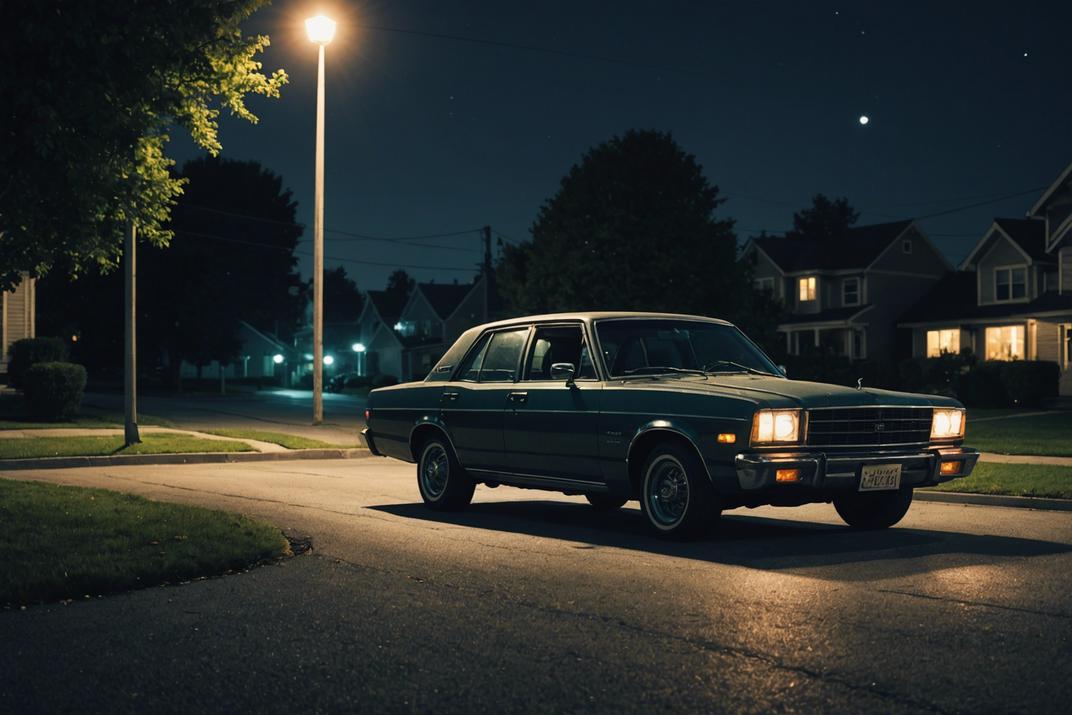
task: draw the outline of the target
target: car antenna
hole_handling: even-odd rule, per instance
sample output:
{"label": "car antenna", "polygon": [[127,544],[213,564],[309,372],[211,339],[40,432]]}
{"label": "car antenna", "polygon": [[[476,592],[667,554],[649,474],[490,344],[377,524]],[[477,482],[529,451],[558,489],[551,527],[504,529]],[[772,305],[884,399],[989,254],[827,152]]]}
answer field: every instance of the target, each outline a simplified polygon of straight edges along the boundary
{"label": "car antenna", "polygon": [[857,389],[858,391],[862,391],[863,387],[863,380],[862,378],[858,378],[857,385]]}

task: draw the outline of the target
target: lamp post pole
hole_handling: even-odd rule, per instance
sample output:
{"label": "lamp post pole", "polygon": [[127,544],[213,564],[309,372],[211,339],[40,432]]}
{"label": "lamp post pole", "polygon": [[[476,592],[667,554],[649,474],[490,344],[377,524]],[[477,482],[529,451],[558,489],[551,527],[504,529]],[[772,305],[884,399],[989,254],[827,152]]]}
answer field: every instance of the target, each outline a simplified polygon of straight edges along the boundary
{"label": "lamp post pole", "polygon": [[125,303],[124,328],[124,441],[126,446],[141,442],[137,423],[136,378],[136,311],[135,307],[136,293],[136,227],[133,221],[128,221],[124,251],[124,281]]}
{"label": "lamp post pole", "polygon": [[314,216],[313,301],[313,425],[320,425],[323,421],[323,265],[324,157],[325,89],[325,48],[334,36],[335,22],[321,15],[306,20],[306,29],[310,40],[318,44],[317,102],[315,172]]}

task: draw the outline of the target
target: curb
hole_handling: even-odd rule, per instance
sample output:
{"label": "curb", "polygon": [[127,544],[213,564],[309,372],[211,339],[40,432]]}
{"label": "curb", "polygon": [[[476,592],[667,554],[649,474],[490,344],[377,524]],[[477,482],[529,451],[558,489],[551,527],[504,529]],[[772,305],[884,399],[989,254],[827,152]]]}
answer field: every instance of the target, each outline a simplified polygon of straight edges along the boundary
{"label": "curb", "polygon": [[356,448],[322,448],[277,452],[224,453],[220,452],[208,453],[159,454],[102,456],[86,456],[0,460],[0,470],[51,469],[106,466],[192,464],[254,462],[330,459],[365,459],[373,456],[368,450]]}
{"label": "curb", "polygon": [[1008,507],[1041,510],[1072,511],[1072,500],[1004,495],[976,494],[957,492],[946,492],[914,490],[914,498],[919,500],[945,503]]}

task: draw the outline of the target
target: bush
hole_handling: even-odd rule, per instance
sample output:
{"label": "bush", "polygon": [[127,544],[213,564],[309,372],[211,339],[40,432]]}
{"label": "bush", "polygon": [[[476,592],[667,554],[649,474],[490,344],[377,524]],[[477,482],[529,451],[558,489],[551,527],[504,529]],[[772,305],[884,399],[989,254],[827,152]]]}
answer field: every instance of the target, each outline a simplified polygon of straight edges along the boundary
{"label": "bush", "polygon": [[380,374],[373,377],[370,384],[372,389],[399,384],[398,378],[392,375],[384,374]]}
{"label": "bush", "polygon": [[50,362],[65,362],[68,358],[68,351],[66,343],[62,339],[53,337],[19,339],[12,344],[10,361],[8,367],[8,379],[11,386],[19,389],[23,389],[23,380],[27,370],[36,364]]}
{"label": "bush", "polygon": [[1009,405],[1009,398],[1001,378],[1001,364],[997,362],[981,362],[959,377],[957,385],[957,398],[968,407],[1003,407]]}
{"label": "bush", "polygon": [[887,362],[866,360],[850,361],[847,357],[814,353],[810,355],[790,356],[786,358],[787,375],[790,379],[812,381],[856,387],[861,378],[865,387],[878,387],[895,390],[901,384],[895,366]]}
{"label": "bush", "polygon": [[75,416],[80,408],[86,382],[86,372],[84,366],[63,362],[46,362],[33,365],[25,372],[23,389],[27,413],[30,419],[41,421],[58,421],[67,420]]}
{"label": "bush", "polygon": [[1039,407],[1046,400],[1057,396],[1060,377],[1060,369],[1057,363],[1045,361],[1015,361],[1002,364],[1001,379],[1009,399],[1013,406],[1022,407]]}

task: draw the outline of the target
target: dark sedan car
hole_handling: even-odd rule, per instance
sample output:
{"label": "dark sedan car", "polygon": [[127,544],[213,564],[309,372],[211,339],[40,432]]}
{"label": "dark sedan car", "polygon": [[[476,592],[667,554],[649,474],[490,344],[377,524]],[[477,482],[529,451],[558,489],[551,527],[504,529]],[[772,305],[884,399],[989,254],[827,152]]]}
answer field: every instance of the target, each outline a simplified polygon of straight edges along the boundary
{"label": "dark sedan car", "polygon": [[660,536],[696,535],[728,508],[831,502],[849,526],[868,529],[891,527],[907,513],[915,489],[971,474],[979,453],[961,446],[966,428],[963,406],[952,398],[791,380],[751,341],[730,322],[689,315],[601,312],[532,316],[478,326],[462,334],[425,380],[371,391],[364,436],[371,452],[417,463],[418,488],[425,503],[434,509],[460,509],[470,502],[477,482],[583,494],[596,509],[613,509],[638,498],[649,526]]}

